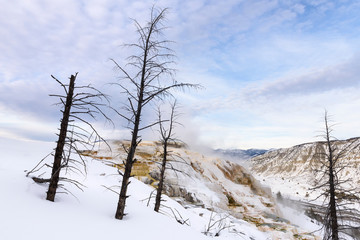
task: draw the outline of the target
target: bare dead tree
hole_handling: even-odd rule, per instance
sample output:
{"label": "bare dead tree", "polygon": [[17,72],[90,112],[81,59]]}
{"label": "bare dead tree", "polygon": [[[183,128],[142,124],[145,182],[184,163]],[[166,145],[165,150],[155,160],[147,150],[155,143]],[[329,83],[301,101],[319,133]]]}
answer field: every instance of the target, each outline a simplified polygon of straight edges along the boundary
{"label": "bare dead tree", "polygon": [[158,109],[158,117],[160,137],[163,149],[161,165],[159,182],[157,188],[155,200],[155,204],[154,211],[158,212],[161,204],[161,196],[164,186],[165,174],[166,168],[168,161],[168,156],[170,153],[168,150],[168,144],[172,142],[176,143],[176,140],[174,136],[174,131],[175,124],[179,123],[176,121],[178,114],[176,111],[176,99],[173,104],[171,106],[171,110],[170,117],[168,121],[168,127],[164,127],[165,123],[162,117],[160,106]]}
{"label": "bare dead tree", "polygon": [[134,157],[137,146],[141,141],[139,132],[157,124],[157,123],[150,124],[146,126],[140,126],[142,115],[142,111],[145,106],[157,99],[162,99],[167,96],[171,95],[170,90],[174,89],[195,88],[199,85],[184,83],[179,83],[174,80],[175,69],[171,67],[174,63],[174,52],[169,46],[171,41],[163,39],[163,32],[166,28],[163,23],[168,9],[157,9],[153,7],[151,10],[150,20],[143,27],[137,20],[133,20],[137,29],[138,41],[139,42],[125,45],[135,50],[134,51],[138,53],[127,58],[128,63],[124,68],[113,59],[111,59],[122,75],[122,77],[119,82],[114,84],[119,86],[127,96],[127,103],[124,109],[127,114],[117,113],[128,122],[128,128],[131,129],[131,139],[130,146],[126,149],[127,157],[124,161],[124,170],[122,174],[122,181],[117,208],[115,216],[116,219],[123,219],[127,196],[127,189],[130,182],[132,167],[135,161]]}
{"label": "bare dead tree", "polygon": [[[324,151],[318,152],[317,156],[321,164],[319,169],[316,169],[316,174],[318,178],[317,185],[313,190],[321,190],[321,194],[316,198],[324,197],[324,204],[326,201],[326,212],[324,218],[323,217],[324,240],[336,240],[341,239],[341,234],[349,235],[349,231],[359,228],[353,225],[358,224],[360,219],[356,215],[357,210],[347,207],[349,203],[347,197],[352,196],[356,197],[356,189],[352,188],[350,189],[343,186],[351,180],[341,177],[341,172],[348,167],[345,159],[346,153],[359,147],[356,139],[350,141],[345,145],[339,148],[332,134],[334,126],[329,124],[329,117],[327,111],[325,111],[324,120],[325,128],[322,136],[325,140],[325,147]],[[349,217],[348,215],[349,211],[353,211],[353,216]]]}
{"label": "bare dead tree", "polygon": [[327,162],[327,169],[329,180],[328,178],[329,196],[329,202],[327,215],[325,221],[325,234],[324,239],[328,239],[337,240],[339,239],[338,233],[339,229],[337,214],[336,198],[335,194],[335,190],[337,183],[335,168],[336,161],[339,159],[340,155],[334,157],[335,151],[334,153],[335,148],[331,143],[331,135],[332,130],[328,124],[328,115],[325,111],[325,117],[324,121],[325,125],[325,137],[327,148],[328,153],[326,157]]}
{"label": "bare dead tree", "polygon": [[[46,199],[50,201],[54,201],[57,190],[59,186],[69,192],[63,185],[59,185],[59,181],[71,183],[80,189],[84,186],[78,181],[64,177],[60,177],[61,170],[64,169],[65,173],[72,172],[86,174],[86,164],[82,150],[88,150],[93,149],[95,143],[101,141],[106,142],[99,134],[92,124],[86,118],[86,116],[96,120],[96,115],[101,115],[107,120],[112,122],[101,108],[107,106],[109,102],[108,97],[97,89],[90,85],[84,86],[75,86],[75,81],[77,77],[78,73],[71,75],[69,85],[63,83],[53,76],[52,77],[60,84],[64,91],[64,95],[54,94],[49,96],[59,97],[60,101],[58,104],[63,105],[61,122],[58,136],[57,145],[55,149],[53,165],[45,164],[40,165],[45,159],[44,157],[27,175],[38,171],[45,166],[52,168],[50,178],[32,177],[35,182],[42,183],[49,182],[49,186]],[[78,158],[71,157],[75,154]]]}

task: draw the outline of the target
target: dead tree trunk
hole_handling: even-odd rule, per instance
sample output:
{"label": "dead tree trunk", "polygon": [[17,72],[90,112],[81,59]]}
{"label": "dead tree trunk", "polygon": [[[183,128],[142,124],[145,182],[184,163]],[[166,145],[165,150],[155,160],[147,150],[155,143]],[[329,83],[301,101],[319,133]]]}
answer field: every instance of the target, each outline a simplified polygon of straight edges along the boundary
{"label": "dead tree trunk", "polygon": [[65,106],[63,113],[63,116],[61,122],[60,131],[55,152],[53,165],[51,177],[46,199],[50,201],[54,201],[58,185],[61,167],[62,157],[63,159],[63,153],[66,137],[69,120],[73,98],[76,77],[77,75],[71,75],[70,80]]}
{"label": "dead tree trunk", "polygon": [[[343,174],[348,168],[354,168],[349,162],[348,157],[354,158],[358,157],[359,141],[355,138],[346,140],[341,143],[332,135],[333,129],[333,125],[329,124],[330,120],[327,111],[325,111],[324,118],[324,123],[325,127],[321,136],[324,140],[324,149],[315,153],[319,162],[319,163],[314,170],[315,186],[311,189],[320,193],[314,200],[316,200],[323,197],[326,211],[324,218],[319,220],[322,220],[323,240],[335,240],[344,239],[345,236],[352,236],[351,231],[360,228],[357,226],[360,219],[355,214],[359,210],[350,207],[353,203],[352,196],[357,196],[358,192],[357,188],[351,187],[353,180]],[[352,212],[354,215],[349,219],[347,212]]]}
{"label": "dead tree trunk", "polygon": [[[168,46],[171,42],[167,40],[158,39],[163,36],[162,32],[165,28],[162,23],[164,19],[167,9],[159,10],[152,8],[150,21],[145,26],[141,26],[136,20],[134,20],[140,40],[136,43],[126,45],[133,48],[140,54],[136,55],[132,55],[128,58],[129,62],[127,65],[130,69],[132,67],[134,71],[130,72],[119,65],[116,61],[112,59],[116,66],[124,76],[122,80],[126,80],[131,84],[120,83],[116,83],[127,95],[128,104],[125,109],[129,115],[118,113],[121,117],[128,121],[131,132],[131,140],[130,147],[126,150],[128,154],[124,162],[124,172],[121,174],[123,178],[117,208],[115,215],[115,219],[123,219],[126,200],[128,197],[126,193],[130,180],[132,167],[135,161],[134,158],[137,146],[141,142],[139,132],[156,124],[151,124],[144,127],[140,127],[142,109],[149,103],[156,99],[161,99],[167,95],[171,95],[169,91],[174,88],[198,87],[198,85],[183,83],[177,83],[172,77],[174,73],[174,69],[170,67],[175,62],[172,60],[174,57],[173,52]],[[171,83],[167,83],[166,80],[171,80]],[[162,77],[167,74],[166,78]]]}
{"label": "dead tree trunk", "polygon": [[146,78],[145,76],[147,68],[147,58],[149,51],[150,38],[153,31],[150,28],[150,32],[147,37],[144,48],[144,55],[142,60],[143,64],[142,66],[140,84],[140,88],[138,92],[137,109],[135,113],[135,119],[132,134],[132,138],[128,155],[126,160],[125,165],[122,182],[117,209],[116,211],[115,218],[121,220],[125,216],[124,212],[126,204],[126,199],[128,198],[127,193],[127,189],[130,182],[129,180],[131,176],[132,166],[135,161],[134,159],[136,148],[140,141],[138,141],[139,128],[142,108],[143,107],[144,95],[145,82]]}
{"label": "dead tree trunk", "polygon": [[[50,178],[42,178],[39,176],[32,176],[33,180],[38,183],[50,183],[48,189],[46,199],[53,202],[58,188],[62,188],[66,192],[70,192],[63,184],[59,184],[60,181],[72,184],[81,190],[83,185],[78,181],[66,177],[66,172],[74,172],[86,175],[86,162],[82,153],[83,149],[89,150],[94,148],[96,143],[104,142],[110,148],[106,141],[99,134],[90,121],[82,116],[87,116],[95,120],[98,115],[103,116],[108,122],[113,123],[112,121],[102,109],[110,103],[108,97],[96,88],[90,85],[80,86],[74,86],[78,73],[71,75],[69,84],[65,84],[52,75],[50,76],[59,83],[65,92],[64,94],[49,94],[53,97],[59,97],[59,102],[55,105],[62,105],[61,111],[62,115],[56,147],[53,152],[49,154],[38,163],[27,175],[37,172],[44,167],[52,165]],[[51,155],[54,156],[53,164],[44,162],[46,158]],[[65,174],[60,178],[60,172],[64,169]],[[83,126],[77,124],[78,121],[82,122]],[[78,158],[71,157],[74,153]],[[101,102],[105,99],[107,103]]]}
{"label": "dead tree trunk", "polygon": [[126,199],[128,198],[127,193],[127,189],[130,182],[129,180],[131,176],[132,167],[134,163],[136,160],[134,159],[136,148],[140,141],[138,141],[138,136],[140,120],[141,113],[142,107],[142,93],[141,95],[138,103],[138,107],[136,116],[134,124],[134,129],[132,135],[132,139],[129,150],[127,158],[125,163],[125,167],[123,175],[122,183],[120,192],[118,204],[115,216],[115,218],[121,220],[125,216],[124,212],[126,204]]}
{"label": "dead tree trunk", "polygon": [[161,168],[160,173],[160,178],[159,183],[157,187],[157,191],[155,200],[155,204],[154,211],[158,212],[160,208],[161,202],[161,195],[163,190],[165,177],[165,173],[167,161],[167,147],[168,143],[167,139],[166,139],[163,144],[163,156]]}
{"label": "dead tree trunk", "polygon": [[157,187],[157,191],[155,199],[155,204],[154,211],[158,212],[160,208],[161,202],[161,197],[164,186],[165,176],[166,166],[167,168],[169,154],[168,147],[169,142],[175,142],[175,140],[173,132],[175,125],[176,123],[177,125],[176,119],[178,116],[176,112],[176,99],[173,104],[171,106],[171,111],[169,120],[166,120],[166,122],[169,122],[168,128],[165,127],[164,124],[165,121],[162,119],[160,107],[158,110],[158,115],[159,129],[161,140],[163,147],[163,156],[161,164],[159,182]]}
{"label": "dead tree trunk", "polygon": [[334,156],[334,150],[331,143],[331,138],[330,134],[331,130],[329,127],[328,122],[328,117],[326,112],[325,115],[325,119],[326,143],[328,151],[327,159],[328,163],[328,171],[329,181],[328,179],[329,187],[329,200],[328,213],[329,217],[327,219],[329,222],[326,223],[327,227],[325,228],[328,228],[331,236],[326,236],[324,237],[329,238],[332,240],[337,240],[339,239],[338,232],[338,222],[337,213],[335,189],[335,182],[334,165],[335,161]]}

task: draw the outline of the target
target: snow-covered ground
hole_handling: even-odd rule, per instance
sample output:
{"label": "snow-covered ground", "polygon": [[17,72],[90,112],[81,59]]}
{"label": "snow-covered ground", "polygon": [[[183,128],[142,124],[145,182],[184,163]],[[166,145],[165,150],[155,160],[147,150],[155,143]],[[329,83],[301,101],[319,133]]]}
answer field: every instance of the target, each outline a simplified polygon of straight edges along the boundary
{"label": "snow-covered ground", "polygon": [[[55,202],[50,202],[45,200],[47,188],[45,184],[37,184],[30,178],[26,176],[25,170],[30,170],[46,155],[55,147],[54,143],[0,139],[2,157],[0,163],[0,189],[1,193],[0,216],[0,239],[38,240],[47,239],[161,239],[181,240],[186,239],[212,239],[219,227],[227,226],[216,239],[251,239],[255,240],[270,239],[291,239],[292,235],[287,235],[279,231],[278,235],[283,237],[270,238],[275,233],[260,231],[255,225],[240,219],[230,216],[226,212],[214,213],[206,208],[197,207],[185,208],[173,199],[165,197],[167,208],[162,208],[162,214],[154,212],[152,203],[147,207],[147,199],[153,191],[152,187],[133,178],[128,192],[131,196],[127,201],[126,211],[128,214],[122,222],[114,218],[118,197],[116,193],[110,191],[105,187],[112,187],[117,192],[120,178],[115,167],[106,166],[102,161],[94,160],[88,160],[88,172],[86,176],[72,176],[85,185],[84,192],[71,185],[66,187],[77,197],[67,194],[57,194]],[[282,214],[293,223],[308,227],[303,223],[299,214],[292,211]],[[203,234],[209,222],[211,215],[215,220],[228,216],[219,224],[210,229],[208,236]],[[187,224],[178,224],[175,217],[185,220]]]}

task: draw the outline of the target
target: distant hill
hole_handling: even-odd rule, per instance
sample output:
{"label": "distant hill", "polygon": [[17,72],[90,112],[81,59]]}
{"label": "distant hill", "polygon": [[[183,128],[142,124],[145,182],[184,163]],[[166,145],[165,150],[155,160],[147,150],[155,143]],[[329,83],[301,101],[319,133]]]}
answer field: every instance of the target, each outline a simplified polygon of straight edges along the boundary
{"label": "distant hill", "polygon": [[[326,142],[322,141],[317,141],[319,142],[306,143],[287,148],[272,150],[260,156],[257,156],[251,159],[251,169],[254,173],[265,176],[292,177],[312,178],[313,174],[312,169],[319,168],[320,163],[318,159],[319,153],[326,152]],[[360,148],[359,150],[360,142],[360,138],[353,138],[345,140],[338,140],[334,141],[336,148],[339,152],[350,143],[352,143],[354,147],[348,150],[346,150],[344,156],[340,161],[346,161],[349,169],[346,173],[347,175],[351,174],[354,180],[358,183],[360,183]]]}
{"label": "distant hill", "polygon": [[[315,179],[316,173],[321,167],[321,161],[318,156],[327,152],[326,147],[326,142],[318,141],[319,142],[306,143],[287,148],[268,151],[264,154],[253,158],[248,162],[250,171],[260,180],[264,183],[271,185],[273,191],[280,191],[290,196],[306,197],[310,199],[316,195],[312,196],[309,190],[317,184],[317,180]],[[335,155],[340,151],[344,154],[339,160],[339,164],[344,167],[342,171],[338,173],[339,179],[347,179],[352,180],[346,183],[352,188],[359,189],[360,179],[360,138],[353,138],[345,140],[339,140],[333,141],[336,150]],[[352,148],[346,148],[351,144]]]}
{"label": "distant hill", "polygon": [[269,151],[270,150],[260,149],[249,149],[245,150],[241,149],[217,149],[215,150],[214,150],[216,154],[220,154],[225,156],[230,157],[234,159],[243,160],[247,160],[254,157],[259,156]]}

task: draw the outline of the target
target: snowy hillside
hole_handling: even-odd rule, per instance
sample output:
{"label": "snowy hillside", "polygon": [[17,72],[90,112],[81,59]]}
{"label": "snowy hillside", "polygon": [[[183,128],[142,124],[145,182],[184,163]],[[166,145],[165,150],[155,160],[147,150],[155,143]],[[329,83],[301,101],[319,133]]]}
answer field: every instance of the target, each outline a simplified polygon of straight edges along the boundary
{"label": "snowy hillside", "polygon": [[269,150],[261,149],[245,149],[247,150],[239,149],[217,149],[213,151],[217,154],[220,154],[224,156],[229,157],[233,160],[247,160],[254,157],[261,155],[267,152]]}
{"label": "snowy hillside", "polygon": [[[325,150],[325,142],[316,142],[298,145],[293,147],[270,151],[260,156],[251,159],[250,164],[251,172],[255,174],[257,178],[267,185],[271,185],[273,192],[279,192],[284,193],[289,196],[301,199],[311,199],[318,194],[310,192],[308,189],[314,186],[315,180],[314,170],[319,169],[319,153],[323,153]],[[345,177],[352,180],[351,184],[353,188],[359,186],[360,182],[360,152],[359,150],[360,138],[352,138],[354,139],[340,140],[335,142],[338,149],[340,150],[350,143],[354,146],[350,150],[345,152],[344,157],[340,160],[345,163],[348,166],[341,172],[340,177]]]}
{"label": "snowy hillside", "polygon": [[[294,226],[287,220],[282,218],[283,214],[277,205],[271,194],[271,190],[262,186],[258,181],[253,178],[249,172],[239,165],[216,157],[207,156],[190,150],[180,145],[176,145],[169,148],[175,157],[176,162],[172,162],[172,167],[185,173],[184,174],[169,170],[167,171],[166,180],[166,194],[174,199],[185,207],[195,212],[209,210],[219,214],[230,214],[234,232],[243,232],[243,226],[250,226],[263,233],[272,239],[296,239],[299,235],[307,239],[312,239],[314,238],[306,233],[310,230],[305,230]],[[136,156],[137,162],[133,169],[133,173],[137,178],[145,183],[156,186],[159,173],[158,166],[153,162],[161,157],[161,146],[155,142],[143,142],[138,146]],[[114,141],[112,144],[112,153],[105,149],[91,153],[95,159],[107,159],[108,163],[113,164],[120,164],[125,155],[123,146],[129,142],[119,141]]]}
{"label": "snowy hillside", "polygon": [[[88,160],[87,175],[73,175],[72,177],[86,186],[83,192],[71,185],[65,186],[75,195],[58,193],[55,203],[45,200],[46,184],[35,183],[31,178],[25,176],[24,170],[29,170],[54,147],[54,143],[15,141],[1,138],[2,158],[0,164],[0,188],[2,195],[0,207],[1,215],[1,224],[0,239],[28,239],[32,240],[53,239],[175,239],[209,239],[217,235],[216,239],[316,239],[309,233],[315,226],[309,225],[305,217],[298,218],[297,213],[281,211],[267,189],[263,187],[246,171],[239,165],[203,155],[175,145],[171,150],[183,158],[189,164],[174,163],[175,167],[187,173],[186,174],[170,172],[167,176],[167,187],[166,192],[171,198],[165,196],[165,202],[160,214],[153,211],[153,201],[147,201],[154,189],[152,185],[156,185],[157,167],[152,161],[159,155],[157,143],[147,142],[140,145],[137,154],[138,162],[134,169],[134,173],[140,181],[133,179],[129,189],[129,197],[126,210],[128,214],[122,222],[114,218],[118,195],[111,190],[118,191],[120,179],[116,166],[121,166],[121,160],[124,153],[121,146],[124,142],[112,142],[113,151],[102,149],[87,153],[94,156],[94,160]],[[306,229],[293,225],[294,221]],[[288,218],[286,221],[281,216]],[[215,223],[211,228],[207,227]]]}
{"label": "snowy hillside", "polygon": [[[324,157],[327,150],[325,142],[316,142],[298,145],[290,148],[271,151],[250,160],[250,168],[255,177],[265,185],[271,186],[273,194],[279,197],[277,199],[285,204],[295,205],[304,209],[316,222],[321,220],[326,213],[327,199],[325,202],[324,195],[319,195],[328,191],[327,185],[322,185],[323,189],[313,188],[318,186],[328,179],[328,175],[321,179],[322,175],[318,173],[322,166],[321,161]],[[359,214],[360,205],[359,201],[360,197],[360,153],[359,149],[360,145],[360,138],[353,138],[346,140],[340,140],[332,141],[333,155],[334,159],[339,157],[335,166],[338,171],[337,176],[342,185],[337,190],[336,195],[339,205],[338,214],[341,224],[353,225],[351,230],[346,227],[342,236],[346,239],[360,239],[360,229]]]}

